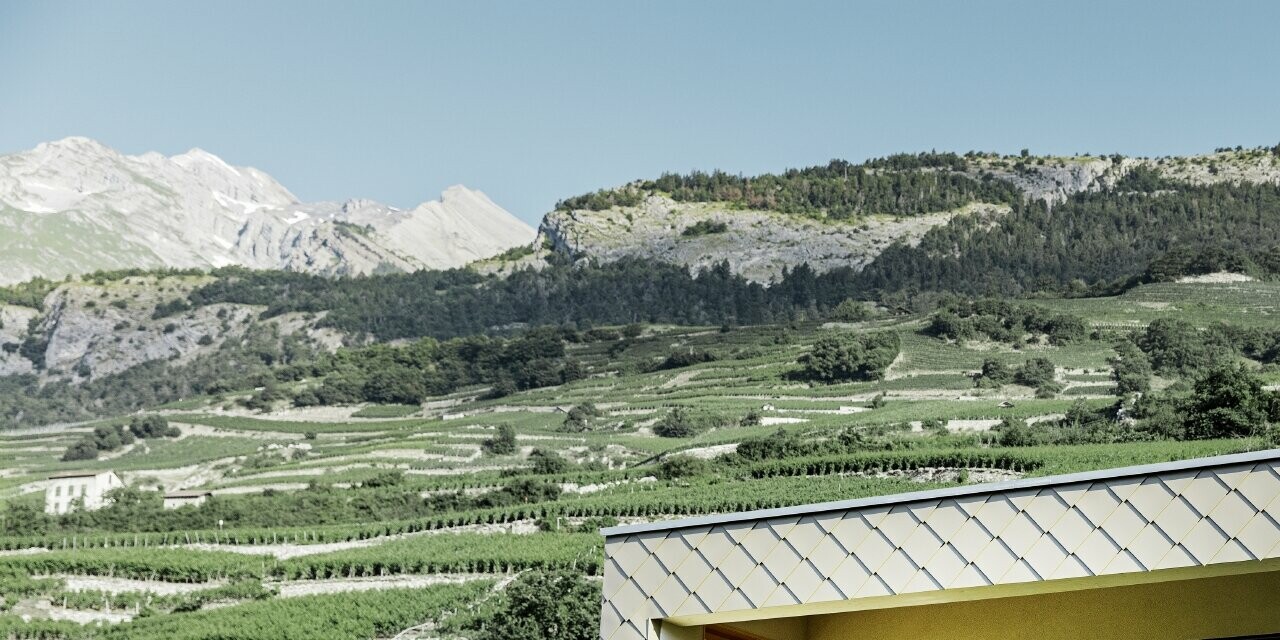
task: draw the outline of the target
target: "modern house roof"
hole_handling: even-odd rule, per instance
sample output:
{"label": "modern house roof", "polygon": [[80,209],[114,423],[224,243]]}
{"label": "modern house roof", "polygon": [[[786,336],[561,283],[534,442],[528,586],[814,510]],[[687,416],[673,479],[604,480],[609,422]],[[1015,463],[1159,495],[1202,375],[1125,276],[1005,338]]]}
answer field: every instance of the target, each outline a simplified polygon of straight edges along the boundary
{"label": "modern house roof", "polygon": [[1280,569],[1280,449],[1004,482],[610,528],[606,529],[601,638],[608,640],[653,640],[655,620],[679,626],[729,623],[928,603],[1270,571]]}
{"label": "modern house roof", "polygon": [[800,516],[881,506],[1006,492],[1051,486],[1152,475],[1268,460],[1280,460],[1280,449],[1266,450],[1078,473],[1022,479],[1011,481],[887,495],[858,499],[696,517],[682,519],[602,528],[601,533],[606,537],[624,536],[640,533],[662,531],[791,516]]}

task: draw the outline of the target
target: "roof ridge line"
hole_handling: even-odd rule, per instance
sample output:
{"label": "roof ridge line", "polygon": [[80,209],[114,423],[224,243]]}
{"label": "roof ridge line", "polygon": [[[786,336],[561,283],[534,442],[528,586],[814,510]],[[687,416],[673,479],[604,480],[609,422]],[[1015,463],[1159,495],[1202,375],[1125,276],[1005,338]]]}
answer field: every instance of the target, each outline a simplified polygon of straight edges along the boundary
{"label": "roof ridge line", "polygon": [[756,510],[602,528],[599,532],[607,538],[636,534],[799,515],[810,515],[835,511],[845,511],[870,507],[1012,491],[1108,479],[1113,479],[1271,460],[1280,460],[1280,448],[1264,450],[1074,473],[1021,479],[1009,481],[868,497],[855,499]]}

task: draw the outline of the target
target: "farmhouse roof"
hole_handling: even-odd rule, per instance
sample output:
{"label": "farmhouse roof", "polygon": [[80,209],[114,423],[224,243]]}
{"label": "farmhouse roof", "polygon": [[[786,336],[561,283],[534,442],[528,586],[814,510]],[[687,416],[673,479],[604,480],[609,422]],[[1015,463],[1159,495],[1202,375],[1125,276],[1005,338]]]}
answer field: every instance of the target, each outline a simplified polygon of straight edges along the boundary
{"label": "farmhouse roof", "polygon": [[48,480],[87,477],[91,477],[114,472],[107,470],[101,471],[74,471],[60,472],[49,475]]}
{"label": "farmhouse roof", "polygon": [[212,492],[208,490],[181,490],[179,491],[173,491],[165,493],[163,497],[166,499],[196,498],[211,496]]}

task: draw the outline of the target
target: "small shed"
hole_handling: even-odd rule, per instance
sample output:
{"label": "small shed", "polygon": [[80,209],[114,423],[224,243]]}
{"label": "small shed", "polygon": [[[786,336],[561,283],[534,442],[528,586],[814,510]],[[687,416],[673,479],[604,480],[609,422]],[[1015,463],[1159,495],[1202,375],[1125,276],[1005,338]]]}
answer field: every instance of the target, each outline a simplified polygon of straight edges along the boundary
{"label": "small shed", "polygon": [[165,493],[163,497],[163,509],[176,509],[184,506],[191,505],[197,506],[202,504],[212,495],[212,491],[202,490],[185,490]]}

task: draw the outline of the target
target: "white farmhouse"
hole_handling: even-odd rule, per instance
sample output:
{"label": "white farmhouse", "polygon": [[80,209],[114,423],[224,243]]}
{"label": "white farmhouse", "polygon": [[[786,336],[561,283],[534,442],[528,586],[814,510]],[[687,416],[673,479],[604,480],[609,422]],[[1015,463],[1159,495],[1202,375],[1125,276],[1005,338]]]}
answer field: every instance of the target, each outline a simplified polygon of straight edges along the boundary
{"label": "white farmhouse", "polygon": [[191,505],[197,506],[202,504],[213,494],[209,491],[203,490],[188,490],[184,491],[174,491],[163,494],[163,509],[176,509],[184,506]]}
{"label": "white farmhouse", "polygon": [[53,515],[66,514],[74,507],[85,510],[95,510],[106,505],[105,495],[109,491],[123,486],[123,482],[112,470],[103,471],[65,472],[49,476],[46,490],[45,513]]}

